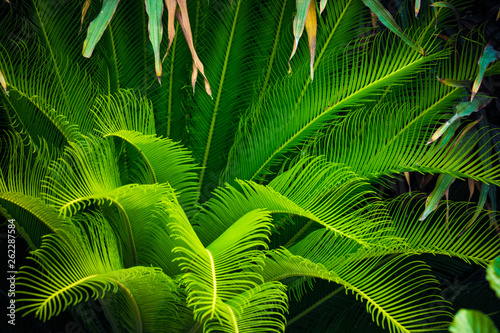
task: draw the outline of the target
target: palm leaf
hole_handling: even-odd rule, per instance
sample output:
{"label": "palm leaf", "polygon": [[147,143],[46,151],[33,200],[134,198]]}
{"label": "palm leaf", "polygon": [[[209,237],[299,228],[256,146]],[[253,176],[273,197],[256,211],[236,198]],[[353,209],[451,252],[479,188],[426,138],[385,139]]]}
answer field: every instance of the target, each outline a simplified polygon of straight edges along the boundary
{"label": "palm leaf", "polygon": [[[364,216],[365,212],[376,207],[373,192],[361,181],[341,165],[326,162],[320,158],[313,159],[307,158],[297,163],[290,171],[277,177],[267,186],[259,185],[253,182],[237,181],[243,193],[228,185],[225,189],[215,190],[215,198],[207,202],[205,211],[195,217],[197,222],[203,230],[201,238],[206,244],[217,237],[236,220],[251,210],[260,208],[268,210],[273,214],[286,213],[305,217],[325,227],[328,231],[340,236],[348,238],[364,246],[369,247],[371,243],[376,242],[380,231],[384,226],[384,220],[367,220]],[[351,220],[357,220],[355,225],[347,222]],[[357,210],[357,205],[366,207]]]}
{"label": "palm leaf", "polygon": [[[29,288],[18,292],[26,297],[20,301],[29,301],[31,303],[19,309],[27,314],[33,311],[43,322],[57,315],[68,307],[90,299],[103,298],[106,294],[121,291],[125,296],[127,304],[115,304],[115,314],[122,318],[134,317],[132,321],[126,319],[122,322],[127,330],[134,329],[138,332],[159,330],[157,323],[170,324],[176,321],[178,297],[175,292],[177,288],[173,281],[157,269],[138,266],[127,269],[123,268],[113,231],[100,218],[85,216],[87,231],[66,236],[73,241],[65,244],[55,235],[47,235],[40,249],[32,253],[32,258],[38,265],[45,267],[43,271],[30,267],[24,267],[20,273],[18,286]],[[152,317],[151,310],[159,306],[169,307],[169,311],[163,311]],[[123,312],[116,311],[116,307],[129,311]]]}

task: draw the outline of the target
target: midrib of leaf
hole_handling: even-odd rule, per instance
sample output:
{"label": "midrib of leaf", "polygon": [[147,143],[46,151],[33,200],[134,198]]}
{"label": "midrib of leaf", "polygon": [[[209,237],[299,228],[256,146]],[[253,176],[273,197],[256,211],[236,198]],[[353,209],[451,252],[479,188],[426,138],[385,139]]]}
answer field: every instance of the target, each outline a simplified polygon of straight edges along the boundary
{"label": "midrib of leaf", "polygon": [[[175,66],[174,66],[176,50],[176,43],[178,38],[174,38],[173,44],[171,49],[172,55],[170,63],[169,82],[168,102],[167,125],[167,130],[166,137],[170,139],[170,135],[172,116],[173,86],[173,76]],[[176,23],[175,30],[177,36],[178,30],[178,23]]]}
{"label": "midrib of leaf", "polygon": [[[412,333],[408,330],[402,325],[392,316],[388,313],[381,307],[380,307],[376,301],[375,301],[369,296],[359,289],[355,287],[347,282],[341,279],[339,283],[343,285],[346,289],[347,290],[351,290],[355,292],[360,296],[373,305],[379,312],[396,326],[400,329],[400,332],[410,333]],[[373,309],[372,312],[373,314]]]}
{"label": "midrib of leaf", "polygon": [[213,133],[217,116],[217,113],[220,102],[226,73],[229,60],[230,53],[235,32],[241,1],[241,0],[237,3],[236,11],[234,17],[231,31],[224,61],[220,82],[218,89],[216,100],[214,105],[212,118],[210,126],[209,133],[207,140],[207,143],[205,148],[203,161],[201,167],[200,177],[199,178],[198,191],[200,194],[205,172],[208,161],[208,158],[210,150]]}
{"label": "midrib of leaf", "polygon": [[283,1],[277,30],[275,36],[273,45],[273,49],[268,64],[264,81],[259,98],[258,103],[259,106],[261,102],[265,95],[265,94],[270,77],[278,47],[278,43],[280,39],[281,29],[283,21],[286,5],[286,1]]}
{"label": "midrib of leaf", "polygon": [[[116,48],[113,31],[112,27],[112,23],[110,22],[108,26],[108,30],[110,42],[111,43],[110,47],[112,51],[112,69],[115,73],[116,81],[116,86],[118,90],[120,87],[120,81],[118,69],[118,62],[117,57]],[[109,82],[108,89],[108,94],[112,93],[110,88],[111,84]]]}
{"label": "midrib of leaf", "polygon": [[55,56],[53,52],[51,44],[48,38],[44,23],[41,19],[38,8],[36,3],[34,3],[34,5],[37,17],[39,22],[42,29],[43,35],[46,42],[47,43],[53,65],[56,72],[57,78],[67,107],[71,110],[71,106],[70,106],[65,88],[63,83],[62,80],[59,67],[56,61]]}
{"label": "midrib of leaf", "polygon": [[235,333],[239,333],[239,330],[236,317],[235,316],[233,311],[229,305],[226,305],[229,311],[230,312],[234,327],[235,331]]}
{"label": "midrib of leaf", "polygon": [[208,255],[210,262],[211,269],[212,275],[213,290],[212,309],[212,313],[210,319],[212,319],[215,313],[217,294],[217,281],[216,277],[215,266],[212,254],[211,253],[208,249],[205,249]]}
{"label": "midrib of leaf", "polygon": [[[252,180],[256,178],[267,165],[271,161],[283,150],[296,138],[299,136],[311,126],[318,120],[329,113],[333,110],[341,107],[345,104],[349,104],[348,102],[353,99],[355,100],[358,95],[363,95],[362,93],[370,88],[374,85],[385,80],[389,79],[400,72],[417,65],[421,62],[427,61],[425,58],[421,58],[413,62],[392,72],[388,75],[384,76],[356,91],[352,94],[343,99],[339,102],[331,106],[314,118],[299,130],[269,156],[266,160],[256,171],[248,180]],[[310,79],[308,77],[308,82]],[[300,99],[303,97],[301,95]]]}

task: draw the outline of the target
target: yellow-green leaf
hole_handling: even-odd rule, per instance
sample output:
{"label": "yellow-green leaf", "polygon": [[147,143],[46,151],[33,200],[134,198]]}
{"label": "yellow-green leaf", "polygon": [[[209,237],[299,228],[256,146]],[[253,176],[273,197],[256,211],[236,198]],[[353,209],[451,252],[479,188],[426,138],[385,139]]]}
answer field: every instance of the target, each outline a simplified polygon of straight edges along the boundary
{"label": "yellow-green leaf", "polygon": [[452,333],[498,333],[498,330],[495,326],[492,320],[486,315],[481,312],[476,310],[460,309],[455,316],[453,321],[448,330]]}
{"label": "yellow-green leaf", "polygon": [[119,0],[103,0],[103,2],[100,13],[98,15],[89,25],[87,32],[87,36],[84,42],[83,49],[83,56],[89,58],[92,54],[95,47],[97,43],[100,39],[114,14],[116,10]]}
{"label": "yellow-green leaf", "polygon": [[162,66],[160,58],[160,46],[162,38],[163,30],[162,20],[163,12],[163,4],[162,0],[145,0],[145,5],[146,11],[149,19],[148,26],[149,37],[152,45],[155,61],[155,69],[158,80],[161,83]]}
{"label": "yellow-green leaf", "polygon": [[417,17],[420,10],[421,4],[421,0],[415,0],[415,17]]}
{"label": "yellow-green leaf", "polygon": [[418,52],[423,55],[425,55],[425,51],[420,45],[405,34],[402,30],[397,24],[392,16],[387,9],[385,9],[379,0],[362,0],[364,4],[372,10],[376,15],[380,21],[385,26],[399,37],[405,42]]}
{"label": "yellow-green leaf", "polygon": [[[295,53],[297,49],[298,43],[302,35],[305,25],[306,20],[309,10],[311,0],[297,0],[296,5],[296,11],[297,9],[296,15],[293,21],[294,43],[291,55],[289,59],[289,65],[290,67],[290,62]],[[291,66],[290,69],[291,71]]]}
{"label": "yellow-green leaf", "polygon": [[310,69],[311,81],[314,77],[314,63],[316,44],[317,22],[315,1],[310,1],[309,9],[306,20],[305,26],[308,37],[309,42],[310,58]]}
{"label": "yellow-green leaf", "polygon": [[481,83],[487,66],[492,62],[500,59],[500,52],[496,51],[491,45],[487,45],[484,50],[483,53],[478,62],[479,68],[479,72],[473,84],[471,100],[473,100],[478,90]]}
{"label": "yellow-green leaf", "polygon": [[3,74],[1,70],[0,71],[0,83],[6,94],[8,94],[7,87],[7,83]]}

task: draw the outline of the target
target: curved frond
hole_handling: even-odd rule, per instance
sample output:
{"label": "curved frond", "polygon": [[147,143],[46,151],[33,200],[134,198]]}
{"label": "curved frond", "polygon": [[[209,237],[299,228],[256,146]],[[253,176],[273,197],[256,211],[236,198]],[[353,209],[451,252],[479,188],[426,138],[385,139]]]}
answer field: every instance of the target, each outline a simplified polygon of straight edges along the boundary
{"label": "curved frond", "polygon": [[374,209],[377,205],[373,191],[361,180],[343,166],[334,163],[330,163],[321,158],[305,158],[299,162],[289,171],[277,177],[267,186],[257,184],[253,182],[236,181],[242,190],[241,192],[230,186],[215,191],[216,197],[206,203],[207,209],[195,217],[203,231],[202,241],[207,242],[216,237],[236,219],[253,209],[265,209],[273,213],[286,213],[305,217],[325,227],[328,231],[353,240],[363,246],[367,246],[378,241],[378,235],[384,227],[384,220],[367,220],[364,216],[369,209]]}

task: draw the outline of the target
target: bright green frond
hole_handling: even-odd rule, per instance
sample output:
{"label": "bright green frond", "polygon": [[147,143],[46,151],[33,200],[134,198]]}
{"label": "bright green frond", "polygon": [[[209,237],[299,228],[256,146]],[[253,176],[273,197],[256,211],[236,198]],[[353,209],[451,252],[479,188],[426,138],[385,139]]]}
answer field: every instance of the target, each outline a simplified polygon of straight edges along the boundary
{"label": "bright green frond", "polygon": [[305,71],[297,71],[293,76],[278,83],[269,93],[259,115],[254,121],[254,125],[241,134],[243,138],[236,138],[236,145],[231,152],[224,180],[233,182],[235,177],[248,180],[258,179],[263,174],[269,173],[270,168],[280,163],[286,153],[299,146],[316,131],[332,120],[338,118],[341,111],[358,106],[362,103],[373,99],[384,92],[389,87],[406,82],[417,74],[425,71],[432,62],[445,57],[446,51],[433,52],[430,56],[423,57],[411,51],[397,40],[381,46],[382,39],[377,39],[373,44],[361,43],[330,53],[315,72],[317,76],[313,84],[305,85],[301,82]]}
{"label": "bright green frond", "polygon": [[101,96],[96,99],[92,112],[95,113],[98,131],[104,135],[118,132],[122,130],[139,132],[146,135],[151,135],[156,133],[155,128],[155,122],[152,104],[148,100],[132,90],[119,90],[114,94]]}
{"label": "bright green frond", "polygon": [[104,137],[116,137],[132,145],[133,149],[136,149],[153,177],[154,182],[163,183],[168,183],[177,193],[178,199],[188,216],[193,216],[199,195],[197,191],[198,179],[196,172],[198,168],[195,164],[193,159],[188,151],[179,144],[165,138],[159,138],[154,135],[145,135],[134,131],[120,130],[120,131],[108,133]]}

